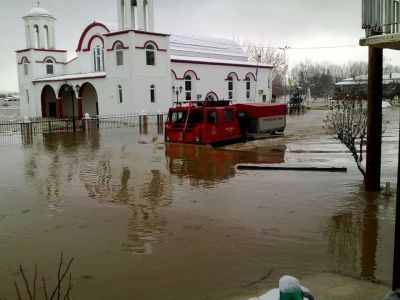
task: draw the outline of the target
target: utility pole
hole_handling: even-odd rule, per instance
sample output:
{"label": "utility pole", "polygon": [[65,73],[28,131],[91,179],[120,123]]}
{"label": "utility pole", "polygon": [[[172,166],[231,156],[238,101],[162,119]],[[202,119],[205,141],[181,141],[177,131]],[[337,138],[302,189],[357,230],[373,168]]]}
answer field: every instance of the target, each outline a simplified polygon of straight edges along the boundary
{"label": "utility pole", "polygon": [[286,50],[290,49],[290,47],[289,46],[286,46],[278,48],[284,52],[285,69],[284,84],[284,94],[285,104],[287,104],[287,71],[288,67],[286,55]]}

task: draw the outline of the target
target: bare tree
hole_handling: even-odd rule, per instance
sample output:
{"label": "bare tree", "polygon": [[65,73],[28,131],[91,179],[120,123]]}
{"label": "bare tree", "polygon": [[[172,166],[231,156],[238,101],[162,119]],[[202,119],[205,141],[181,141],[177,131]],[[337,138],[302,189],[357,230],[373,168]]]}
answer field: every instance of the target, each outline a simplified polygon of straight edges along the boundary
{"label": "bare tree", "polygon": [[283,51],[279,49],[271,47],[265,47],[260,44],[253,44],[245,43],[244,47],[248,56],[252,61],[261,63],[270,64],[274,66],[271,74],[272,84],[272,93],[278,96],[283,95],[284,91],[282,83],[285,78],[285,76],[288,67],[287,60]]}
{"label": "bare tree", "polygon": [[362,101],[343,101],[335,103],[332,109],[327,115],[323,126],[327,134],[331,135],[347,147],[351,153],[356,163],[359,170],[365,178],[366,172],[362,163],[363,159],[363,151],[366,138],[367,128],[367,110],[362,105]]}

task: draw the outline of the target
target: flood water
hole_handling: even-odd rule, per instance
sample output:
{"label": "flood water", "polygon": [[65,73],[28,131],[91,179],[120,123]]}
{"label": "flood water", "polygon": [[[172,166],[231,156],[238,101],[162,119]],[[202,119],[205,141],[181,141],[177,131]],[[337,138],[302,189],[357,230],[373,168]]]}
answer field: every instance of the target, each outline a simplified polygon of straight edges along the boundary
{"label": "flood water", "polygon": [[[29,276],[33,276],[34,263],[38,265],[40,277],[43,273],[51,284],[56,277],[60,253],[75,258],[71,268],[74,287],[72,293],[74,299],[246,299],[274,286],[282,275],[290,274],[299,278],[324,271],[390,284],[393,245],[395,188],[397,167],[399,109],[386,110],[389,124],[384,136],[382,182],[391,182],[392,194],[389,198],[382,193],[365,193],[362,178],[349,153],[336,141],[324,135],[321,125],[326,111],[311,111],[302,116],[290,116],[284,137],[258,141],[216,149],[183,145],[164,145],[162,136],[151,126],[145,135],[132,128],[90,133],[71,133],[35,136],[31,143],[22,143],[13,139],[0,140],[0,167],[2,171],[0,182],[0,298],[17,299],[12,281],[22,283],[16,272],[21,263]],[[339,166],[348,168],[348,173],[319,173],[286,171],[236,171],[237,164],[260,164],[264,163],[309,166]],[[269,277],[257,282],[271,271]]]}

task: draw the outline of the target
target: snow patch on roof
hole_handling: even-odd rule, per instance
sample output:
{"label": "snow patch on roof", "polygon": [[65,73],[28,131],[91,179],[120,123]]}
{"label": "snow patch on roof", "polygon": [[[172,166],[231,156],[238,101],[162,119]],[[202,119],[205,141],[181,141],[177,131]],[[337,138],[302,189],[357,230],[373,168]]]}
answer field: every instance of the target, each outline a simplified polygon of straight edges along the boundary
{"label": "snow patch on roof", "polygon": [[216,56],[234,57],[239,60],[246,60],[248,59],[242,47],[234,41],[227,39],[212,37],[207,37],[184,35],[170,35],[170,48],[173,54],[179,55],[183,55],[183,52],[188,52],[192,54],[191,56],[200,56],[203,54],[210,54]]}
{"label": "snow patch on roof", "polygon": [[41,7],[35,7],[33,8],[27,12],[26,17],[35,16],[47,16],[51,17],[52,16],[50,12],[47,10]]}
{"label": "snow patch on roof", "polygon": [[187,56],[171,55],[171,60],[179,61],[186,62],[184,61],[195,62],[203,63],[218,64],[225,64],[232,65],[245,66],[257,68],[257,64],[260,67],[269,68],[273,68],[273,65],[265,64],[258,64],[254,62],[246,61],[231,60],[223,59],[210,58],[191,56]]}
{"label": "snow patch on roof", "polygon": [[[368,75],[359,75],[352,78],[347,78],[335,84],[338,85],[349,85],[366,84],[368,80]],[[393,73],[389,74],[383,74],[382,78],[382,82],[385,84],[387,84],[393,81],[399,81],[400,79],[400,73]]]}

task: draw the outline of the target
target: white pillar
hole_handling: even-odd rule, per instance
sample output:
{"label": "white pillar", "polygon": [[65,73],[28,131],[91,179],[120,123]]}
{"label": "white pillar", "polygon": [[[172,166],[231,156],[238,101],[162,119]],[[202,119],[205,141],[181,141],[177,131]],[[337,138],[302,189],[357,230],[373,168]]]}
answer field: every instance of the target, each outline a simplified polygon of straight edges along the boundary
{"label": "white pillar", "polygon": [[50,41],[49,45],[50,49],[56,49],[55,36],[55,29],[54,24],[51,24],[50,29],[49,27],[50,32],[49,33]]}
{"label": "white pillar", "polygon": [[148,0],[148,31],[153,32],[154,32],[154,11],[153,0]]}
{"label": "white pillar", "polygon": [[[136,24],[135,19],[136,21],[135,12],[135,6],[131,4],[130,3],[130,8],[131,16],[129,20],[129,25],[131,29],[136,29]],[[137,7],[136,8],[137,10]]]}
{"label": "white pillar", "polygon": [[145,26],[144,19],[145,21],[144,12],[144,0],[137,0],[138,16],[138,29],[141,30],[145,30]]}
{"label": "white pillar", "polygon": [[123,30],[124,29],[123,26],[124,26],[123,15],[124,14],[122,6],[122,2],[121,0],[117,0],[117,6],[118,22],[118,28],[119,30]]}
{"label": "white pillar", "polygon": [[41,21],[38,25],[39,25],[39,47],[37,48],[46,48],[45,41],[46,43],[46,39],[45,34],[46,36],[44,25]]}
{"label": "white pillar", "polygon": [[26,48],[32,48],[31,39],[31,32],[30,27],[27,23],[25,26],[26,34]]}
{"label": "white pillar", "polygon": [[31,48],[35,48],[36,47],[35,43],[36,43],[37,36],[36,31],[35,24],[31,23],[29,24],[30,28],[30,36],[31,44]]}
{"label": "white pillar", "polygon": [[131,24],[132,20],[132,16],[131,1],[129,0],[124,0],[125,14],[125,21],[124,28],[127,29],[132,28]]}

